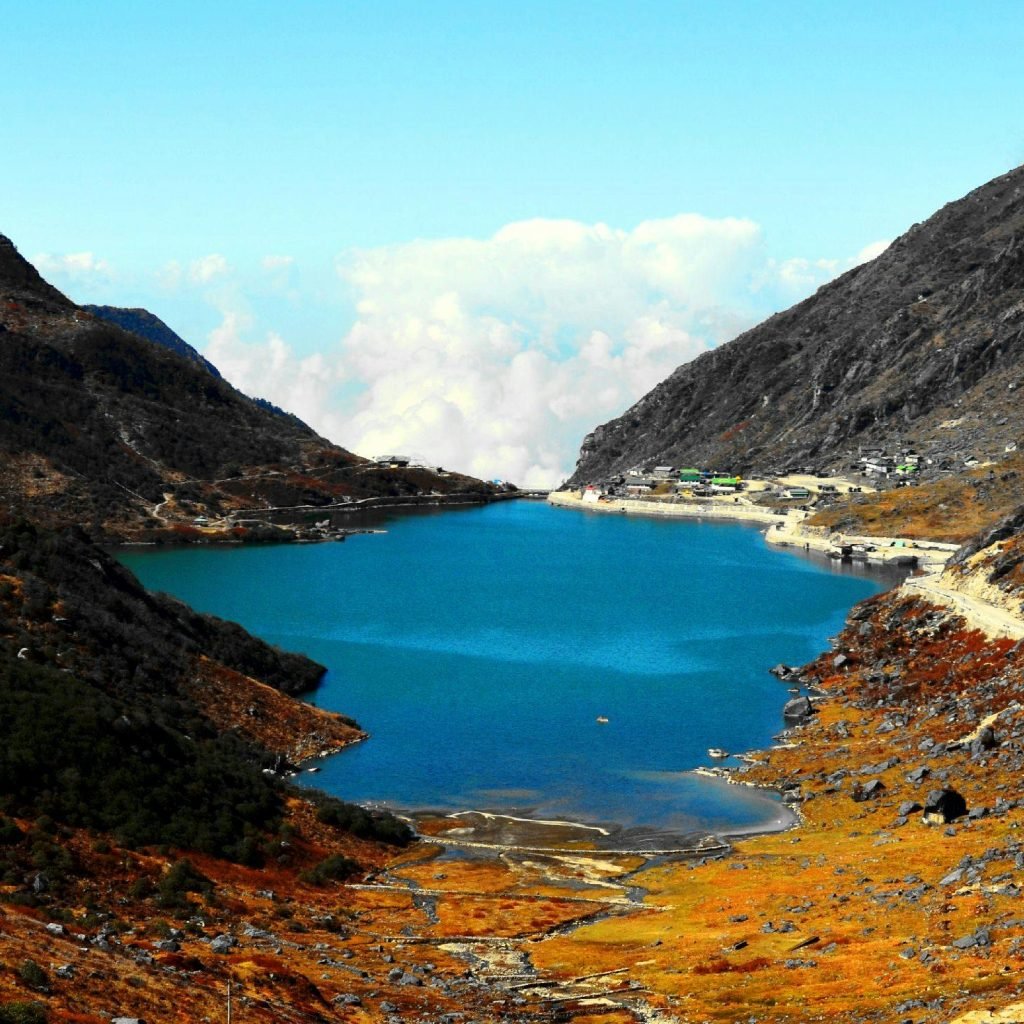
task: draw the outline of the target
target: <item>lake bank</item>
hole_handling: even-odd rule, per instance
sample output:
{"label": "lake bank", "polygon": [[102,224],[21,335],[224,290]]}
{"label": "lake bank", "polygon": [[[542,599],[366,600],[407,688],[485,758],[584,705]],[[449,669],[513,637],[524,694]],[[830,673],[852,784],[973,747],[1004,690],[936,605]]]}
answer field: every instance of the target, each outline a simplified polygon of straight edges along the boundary
{"label": "lake bank", "polygon": [[781,511],[756,504],[743,496],[722,496],[700,499],[666,498],[605,498],[595,501],[584,500],[581,492],[557,491],[549,493],[548,502],[554,507],[586,512],[675,519],[739,522],[762,527],[768,544],[816,552],[832,557],[843,557],[844,549],[849,549],[845,557],[869,565],[899,568],[919,567],[934,569],[943,566],[959,545],[905,538],[850,535],[805,524],[808,513],[797,509]]}

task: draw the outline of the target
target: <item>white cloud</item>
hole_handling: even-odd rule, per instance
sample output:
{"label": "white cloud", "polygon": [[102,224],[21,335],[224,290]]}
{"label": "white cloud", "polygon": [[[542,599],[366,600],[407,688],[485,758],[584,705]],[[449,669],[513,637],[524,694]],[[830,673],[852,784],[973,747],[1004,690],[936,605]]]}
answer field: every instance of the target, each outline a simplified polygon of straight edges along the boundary
{"label": "white cloud", "polygon": [[853,267],[870,261],[876,258],[884,252],[891,244],[892,240],[880,240],[871,243],[863,248],[856,256],[851,263]]}
{"label": "white cloud", "polygon": [[769,259],[759,227],[749,220],[684,215],[642,223],[631,230],[564,220],[530,220],[507,225],[489,239],[453,238],[421,241],[349,253],[338,259],[337,271],[355,298],[356,320],[335,352],[300,359],[280,337],[271,334],[255,344],[244,337],[252,325],[228,312],[205,353],[233,383],[293,411],[336,442],[368,456],[394,450],[425,454],[431,461],[485,477],[501,476],[527,486],[554,486],[571,471],[582,437],[596,425],[619,414],[683,362],[728,339],[854,264],[854,260]]}
{"label": "white cloud", "polygon": [[294,257],[285,255],[265,255],[261,261],[261,266],[264,270],[271,271],[277,271],[286,269],[290,267],[294,264]]}
{"label": "white cloud", "polygon": [[69,253],[56,256],[45,252],[38,254],[32,259],[32,263],[43,277],[65,278],[75,282],[102,279],[108,280],[114,277],[113,268],[109,262],[97,257],[89,251],[74,253]]}
{"label": "white cloud", "polygon": [[207,284],[216,279],[227,275],[231,269],[226,258],[222,254],[212,253],[192,261],[189,267],[189,280],[197,284]]}
{"label": "white cloud", "polygon": [[253,326],[251,318],[243,312],[225,312],[221,324],[211,332],[204,354],[232,384],[250,396],[267,398],[315,426],[318,420],[323,430],[339,426],[332,418],[331,402],[332,392],[340,377],[338,366],[321,353],[298,359],[290,346],[276,333],[270,331],[262,342],[247,342],[244,336]]}
{"label": "white cloud", "polygon": [[158,270],[154,275],[158,285],[162,289],[168,291],[175,291],[181,285],[184,274],[181,264],[176,260],[171,260]]}

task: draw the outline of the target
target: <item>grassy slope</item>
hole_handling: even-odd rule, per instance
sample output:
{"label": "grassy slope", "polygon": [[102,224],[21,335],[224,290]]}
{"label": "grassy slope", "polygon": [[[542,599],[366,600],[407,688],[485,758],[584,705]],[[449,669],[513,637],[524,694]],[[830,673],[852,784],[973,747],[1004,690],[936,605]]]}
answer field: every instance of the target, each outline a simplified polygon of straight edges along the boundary
{"label": "grassy slope", "polygon": [[1024,455],[1016,453],[992,466],[974,468],[961,474],[909,487],[892,489],[846,499],[808,519],[806,524],[833,528],[843,532],[879,536],[895,536],[962,543],[1024,503]]}

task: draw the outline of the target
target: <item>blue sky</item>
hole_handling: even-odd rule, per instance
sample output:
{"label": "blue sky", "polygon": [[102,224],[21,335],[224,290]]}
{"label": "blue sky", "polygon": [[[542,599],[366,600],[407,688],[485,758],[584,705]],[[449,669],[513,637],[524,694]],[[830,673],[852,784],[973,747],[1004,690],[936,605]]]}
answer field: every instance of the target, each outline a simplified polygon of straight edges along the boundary
{"label": "blue sky", "polygon": [[[413,425],[432,451],[459,433],[492,440],[481,458],[464,439],[437,454],[492,475],[556,473],[570,467],[581,432],[620,410],[676,363],[793,300],[937,207],[1024,161],[1024,7],[1019,3],[666,3],[59,3],[17,4],[0,0],[4,43],[0,88],[6,155],[0,162],[0,229],[76,300],[146,305],[201,349],[212,347],[249,391],[259,386],[344,444],[392,442],[414,448]],[[487,399],[507,419],[522,402],[514,390],[515,356],[542,353],[561,386],[575,392],[573,360],[597,331],[610,338],[610,358],[655,360],[619,389],[585,371],[578,379],[605,397],[569,415],[553,390],[516,433],[470,415],[472,379],[451,382],[460,363],[424,325],[479,361],[480,376],[508,374],[508,389]],[[382,356],[404,340],[423,360],[415,375],[437,377],[420,406]],[[620,308],[589,316],[584,299],[626,278],[634,282]],[[711,263],[720,269],[704,304],[678,275]],[[545,269],[535,282],[521,232],[494,244],[507,225],[534,224],[527,248]],[[548,311],[562,281],[575,297],[556,324]],[[545,222],[608,227],[613,234],[548,231]],[[653,321],[676,340],[630,344]],[[757,228],[742,239],[722,227],[733,220]],[[674,221],[685,213],[705,218],[704,231]],[[450,280],[437,272],[461,240]],[[633,236],[644,225],[661,225],[650,243]],[[607,363],[609,379],[625,380],[624,364]],[[477,280],[480,259],[494,271],[490,281]],[[405,282],[396,294],[379,275]],[[537,446],[556,435],[557,454]]]}

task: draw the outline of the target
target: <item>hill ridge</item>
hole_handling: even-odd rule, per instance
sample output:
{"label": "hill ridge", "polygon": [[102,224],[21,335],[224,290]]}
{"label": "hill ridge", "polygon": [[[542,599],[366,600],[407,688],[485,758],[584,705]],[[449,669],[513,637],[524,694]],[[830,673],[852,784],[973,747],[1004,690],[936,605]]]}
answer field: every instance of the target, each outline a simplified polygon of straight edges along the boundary
{"label": "hill ridge", "polygon": [[[899,439],[909,444],[933,448],[942,458],[975,448],[998,449],[1020,438],[1020,417],[1007,395],[1024,382],[1024,165],[968,193],[904,233],[873,261],[851,269],[801,302],[773,316],[728,343],[684,363],[621,416],[598,427],[584,439],[571,485],[597,480],[638,465],[660,463],[717,465],[743,471],[842,465],[859,444]],[[960,419],[958,435],[942,434],[944,421]]]}

